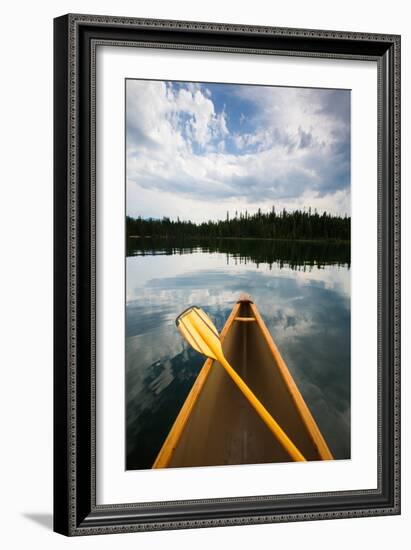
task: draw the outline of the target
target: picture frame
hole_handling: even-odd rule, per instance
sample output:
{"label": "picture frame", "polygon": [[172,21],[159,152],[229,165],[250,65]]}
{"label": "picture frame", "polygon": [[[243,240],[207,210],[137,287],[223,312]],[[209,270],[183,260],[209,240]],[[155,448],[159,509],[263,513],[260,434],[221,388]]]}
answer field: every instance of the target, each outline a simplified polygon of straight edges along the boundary
{"label": "picture frame", "polygon": [[[69,536],[327,519],[400,514],[400,37],[395,35],[283,28],[70,14],[54,19],[54,531]],[[378,139],[377,193],[378,287],[378,386],[377,391],[378,485],[376,489],[361,489],[325,492],[245,496],[188,500],[139,502],[137,493],[135,503],[97,504],[96,435],[96,320],[99,312],[96,306],[96,243],[99,238],[96,228],[96,77],[96,50],[102,43],[129,48],[151,47],[192,51],[235,52],[305,58],[343,59],[376,62],[378,78],[377,87],[378,110],[376,114]]]}

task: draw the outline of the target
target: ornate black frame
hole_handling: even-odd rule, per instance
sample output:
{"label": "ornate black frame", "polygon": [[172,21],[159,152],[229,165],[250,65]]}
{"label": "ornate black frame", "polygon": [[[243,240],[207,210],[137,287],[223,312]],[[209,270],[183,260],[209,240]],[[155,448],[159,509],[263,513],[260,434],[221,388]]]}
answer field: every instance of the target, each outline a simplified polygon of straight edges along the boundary
{"label": "ornate black frame", "polygon": [[[400,36],[373,34],[141,19],[70,14],[54,19],[54,234],[55,240],[54,427],[54,530],[65,535],[79,535],[169,529],[400,514]],[[95,505],[95,262],[95,54],[98,44],[134,46],[313,57],[344,58],[377,61],[378,68],[378,221],[378,489],[341,492],[114,505]]]}

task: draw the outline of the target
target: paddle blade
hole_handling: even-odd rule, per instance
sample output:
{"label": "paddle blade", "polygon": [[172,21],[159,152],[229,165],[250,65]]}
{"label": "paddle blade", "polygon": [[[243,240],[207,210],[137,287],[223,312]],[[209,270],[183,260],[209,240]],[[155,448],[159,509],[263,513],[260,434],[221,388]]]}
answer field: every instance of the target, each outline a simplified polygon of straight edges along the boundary
{"label": "paddle blade", "polygon": [[191,307],[183,312],[177,317],[176,322],[177,327],[182,335],[186,340],[195,350],[209,358],[216,359],[222,354],[222,350],[218,332],[211,320],[202,310],[196,307]]}

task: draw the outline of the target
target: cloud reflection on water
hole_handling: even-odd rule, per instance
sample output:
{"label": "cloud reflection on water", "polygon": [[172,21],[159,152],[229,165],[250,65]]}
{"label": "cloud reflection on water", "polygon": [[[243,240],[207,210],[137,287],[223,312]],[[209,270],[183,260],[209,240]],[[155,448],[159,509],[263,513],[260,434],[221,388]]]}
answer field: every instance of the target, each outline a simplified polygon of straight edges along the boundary
{"label": "cloud reflection on water", "polygon": [[241,291],[251,294],[336,458],[349,458],[350,452],[350,269],[339,266],[312,267],[306,271],[284,267],[249,264],[227,265],[225,254],[194,253],[182,255],[127,257],[126,358],[127,410],[127,469],[150,467],[203,363],[203,359],[185,345],[175,328],[174,319],[184,308],[194,304],[204,308],[215,321],[220,330]]}

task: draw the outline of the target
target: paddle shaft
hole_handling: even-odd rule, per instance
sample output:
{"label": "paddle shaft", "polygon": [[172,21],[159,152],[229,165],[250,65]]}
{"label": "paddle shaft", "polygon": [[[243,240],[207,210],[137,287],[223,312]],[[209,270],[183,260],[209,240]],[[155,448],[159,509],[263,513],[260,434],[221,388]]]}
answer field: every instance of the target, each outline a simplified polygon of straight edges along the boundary
{"label": "paddle shaft", "polygon": [[[266,409],[247,385],[227,361],[222,351],[220,341],[217,345],[212,341],[208,340],[208,345],[217,358],[217,359],[260,417],[289,455],[295,461],[307,461],[301,453],[283,430]],[[201,322],[196,323],[196,327],[200,334],[207,339],[207,334]]]}

